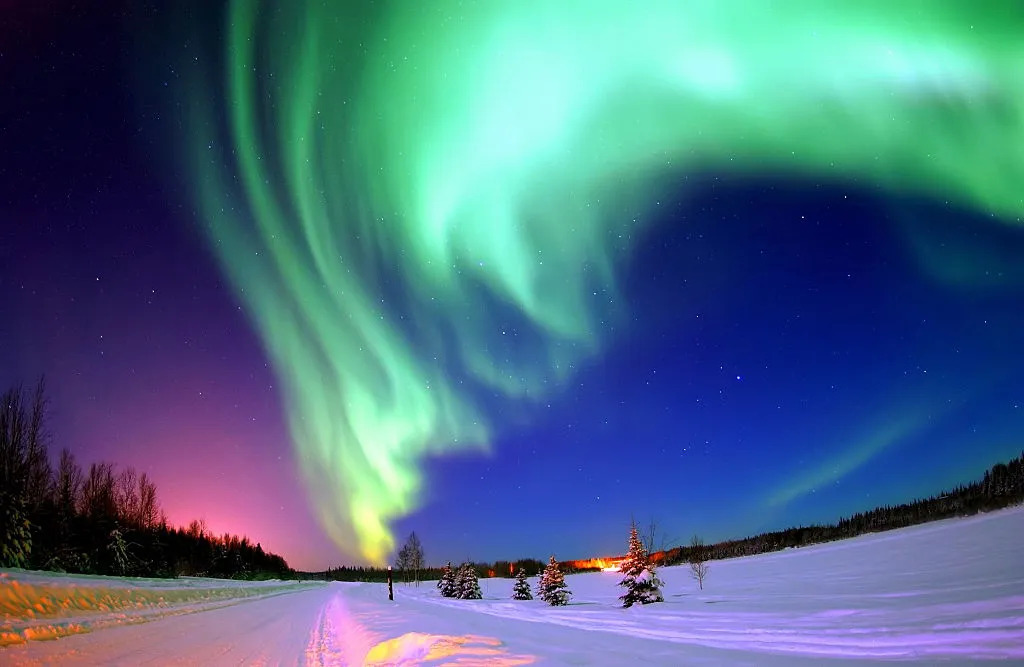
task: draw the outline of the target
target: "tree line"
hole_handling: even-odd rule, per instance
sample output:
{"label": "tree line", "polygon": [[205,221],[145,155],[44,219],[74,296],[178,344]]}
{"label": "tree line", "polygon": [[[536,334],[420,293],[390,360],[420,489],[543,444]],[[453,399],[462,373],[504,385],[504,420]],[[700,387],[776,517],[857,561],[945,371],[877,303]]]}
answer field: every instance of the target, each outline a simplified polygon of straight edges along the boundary
{"label": "tree line", "polygon": [[45,427],[47,401],[42,380],[31,392],[15,386],[0,396],[0,567],[17,567],[63,572],[127,576],[170,577],[185,575],[233,578],[281,578],[293,575],[285,560],[245,538],[230,534],[212,535],[201,519],[183,528],[170,527],[158,501],[156,487],[147,474],[105,462],[93,463],[85,471],[67,448],[62,449],[54,467],[48,452],[49,435]]}
{"label": "tree line", "polygon": [[654,559],[666,565],[694,562],[694,549],[699,549],[701,560],[714,560],[745,556],[849,538],[867,533],[886,531],[946,518],[961,517],[1004,508],[1024,501],[1024,453],[1008,462],[995,464],[978,480],[931,497],[897,505],[886,505],[841,519],[834,524],[803,526],[707,545],[679,546],[654,555]]}
{"label": "tree line", "polygon": [[[440,580],[445,573],[446,567],[431,567],[427,565],[422,543],[416,533],[412,532],[397,553],[391,571],[393,580],[409,583],[431,580]],[[515,561],[500,560],[492,563],[467,561],[460,566],[472,569],[477,578],[514,577],[518,570],[524,570],[528,576],[535,576],[543,571],[547,565],[537,559],[525,558]],[[376,566],[339,566],[320,572],[301,573],[307,577],[335,581],[358,582],[384,582],[388,580],[389,568]]]}
{"label": "tree line", "polygon": [[[545,569],[545,564],[537,559],[525,558],[517,561],[471,562],[466,563],[472,568],[478,578],[491,578],[496,577],[513,578],[519,569],[524,570],[528,576],[535,576]],[[337,566],[324,571],[299,573],[307,577],[335,581],[358,582],[386,582],[388,577],[388,568],[375,566]],[[418,581],[438,581],[443,573],[444,567],[422,566],[418,570]],[[394,580],[412,583],[417,580],[417,576],[413,570],[400,568],[397,558],[391,574]]]}

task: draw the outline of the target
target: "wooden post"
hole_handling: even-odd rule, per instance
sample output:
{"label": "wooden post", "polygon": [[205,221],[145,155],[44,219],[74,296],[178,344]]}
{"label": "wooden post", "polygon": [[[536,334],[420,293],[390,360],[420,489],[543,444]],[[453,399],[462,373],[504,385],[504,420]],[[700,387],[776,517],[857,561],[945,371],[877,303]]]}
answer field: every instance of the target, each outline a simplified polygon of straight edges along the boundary
{"label": "wooden post", "polygon": [[389,600],[393,602],[393,593],[392,570],[392,566],[388,566],[388,572],[387,576]]}

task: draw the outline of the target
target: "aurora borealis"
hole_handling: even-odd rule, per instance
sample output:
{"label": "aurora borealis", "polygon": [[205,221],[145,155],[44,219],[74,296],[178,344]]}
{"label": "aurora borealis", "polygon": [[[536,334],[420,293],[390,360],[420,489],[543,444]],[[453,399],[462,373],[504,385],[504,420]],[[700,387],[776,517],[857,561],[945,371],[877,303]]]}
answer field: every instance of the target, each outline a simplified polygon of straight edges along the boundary
{"label": "aurora borealis", "polygon": [[[281,451],[296,460],[310,510],[345,558],[383,563],[408,528],[435,538],[435,557],[495,558],[569,551],[568,557],[615,548],[620,531],[595,535],[636,515],[657,515],[670,533],[720,536],[832,516],[935,491],[1021,449],[1024,420],[1019,339],[1024,258],[1024,12],[1018,2],[651,2],[635,7],[609,2],[421,3],[231,2],[186,16],[169,8],[128,17],[129,32],[157,31],[166,47],[138,53],[140,39],[117,45],[139,72],[107,85],[138,95],[131,112],[146,117],[147,163],[174,205],[146,203],[180,228],[197,229],[229,284],[214,288],[224,301],[238,300],[262,349],[229,364],[234,369],[268,364],[281,389],[271,409]],[[8,306],[24,317],[16,373],[72,373],[47,368],[54,348],[29,343],[50,321],[17,299]],[[563,537],[554,525],[518,531],[492,522],[511,506],[534,518],[560,497],[575,528]],[[191,312],[180,284],[175,306],[156,319],[161,329],[200,319],[237,333],[240,316]],[[659,471],[666,481],[637,489],[614,463],[623,456]],[[123,368],[173,363],[142,349]],[[24,204],[8,207],[20,217],[60,218]],[[180,257],[209,262],[202,249],[185,244]],[[96,151],[96,160],[118,160],[113,141]],[[18,230],[45,257],[49,242]],[[451,516],[463,516],[473,531],[447,526]]]}

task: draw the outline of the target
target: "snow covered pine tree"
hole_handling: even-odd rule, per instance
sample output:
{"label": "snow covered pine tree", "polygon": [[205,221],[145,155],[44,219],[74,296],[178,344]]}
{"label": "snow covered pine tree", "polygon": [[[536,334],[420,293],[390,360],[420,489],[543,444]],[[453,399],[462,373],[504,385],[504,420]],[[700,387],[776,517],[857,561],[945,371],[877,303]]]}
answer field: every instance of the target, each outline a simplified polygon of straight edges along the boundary
{"label": "snow covered pine tree", "polygon": [[560,571],[554,556],[552,554],[541,578],[539,598],[553,606],[562,606],[567,605],[572,593],[568,588],[564,580],[564,576]]}
{"label": "snow covered pine tree", "polygon": [[543,569],[539,576],[536,596],[540,599],[546,601],[544,597],[545,592],[547,583],[547,568]]}
{"label": "snow covered pine tree", "polygon": [[455,582],[456,592],[455,596],[461,599],[482,599],[482,595],[475,570],[471,563],[464,563],[459,569]]}
{"label": "snow covered pine tree", "polygon": [[452,568],[451,562],[447,562],[449,563],[443,568],[441,577],[437,584],[440,594],[444,597],[455,597],[456,593],[455,579],[456,575]]}
{"label": "snow covered pine tree", "polygon": [[527,579],[526,571],[521,567],[517,574],[516,581],[514,585],[513,594],[512,598],[516,600],[531,600],[533,599]]}
{"label": "snow covered pine tree", "polygon": [[623,601],[623,607],[629,607],[636,603],[646,604],[664,601],[660,588],[662,584],[638,535],[635,521],[631,527],[628,553],[620,567],[620,571],[625,575],[618,585],[626,587],[626,592],[619,599]]}

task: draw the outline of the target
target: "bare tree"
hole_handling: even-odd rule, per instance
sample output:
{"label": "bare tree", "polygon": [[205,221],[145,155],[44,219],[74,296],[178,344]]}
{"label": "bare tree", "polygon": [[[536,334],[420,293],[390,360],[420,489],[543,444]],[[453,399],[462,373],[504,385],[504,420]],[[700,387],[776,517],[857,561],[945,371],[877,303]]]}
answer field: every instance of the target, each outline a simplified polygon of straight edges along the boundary
{"label": "bare tree", "polygon": [[709,567],[707,562],[708,556],[708,550],[702,539],[698,536],[694,535],[691,541],[689,562],[692,575],[698,582],[701,591],[703,588],[703,582],[708,572]]}
{"label": "bare tree", "polygon": [[669,539],[665,533],[659,531],[656,521],[652,518],[645,530],[637,530],[642,544],[649,558],[653,561],[661,561],[669,544],[675,541]]}
{"label": "bare tree", "polygon": [[116,488],[116,495],[118,510],[118,517],[124,525],[138,528],[141,524],[139,513],[140,502],[137,483],[139,478],[133,467],[129,466],[122,470],[117,479]]}
{"label": "bare tree", "polygon": [[417,586],[419,583],[419,573],[424,567],[424,556],[421,543],[415,532],[412,532],[404,545],[398,552],[395,565],[396,569],[402,571],[406,582],[410,581],[410,575]]}
{"label": "bare tree", "polygon": [[209,537],[209,531],[204,518],[193,519],[189,524],[185,531],[188,536],[196,539],[201,538]]}
{"label": "bare tree", "polygon": [[421,542],[414,532],[410,535],[409,542],[411,549],[411,564],[414,574],[414,580],[417,586],[420,582],[419,577],[420,571],[425,568],[424,554]]}
{"label": "bare tree", "polygon": [[117,518],[116,480],[113,465],[109,463],[104,462],[91,464],[88,474],[83,482],[80,500],[82,504],[80,510],[82,514],[94,519],[102,518],[112,520]]}
{"label": "bare tree", "polygon": [[61,450],[53,492],[55,503],[62,518],[71,518],[79,501],[83,480],[83,473],[69,449],[65,448]]}
{"label": "bare tree", "polygon": [[161,512],[156,499],[156,489],[155,485],[148,477],[147,473],[143,473],[139,476],[138,483],[139,515],[141,527],[145,529],[149,529],[154,528],[159,525]]}
{"label": "bare tree", "polygon": [[22,387],[7,390],[0,399],[0,488],[12,497],[21,497],[24,491],[25,484],[27,449],[26,443],[27,417],[23,404]]}
{"label": "bare tree", "polygon": [[31,411],[29,416],[26,443],[25,474],[25,492],[30,505],[35,511],[49,500],[51,468],[47,454],[47,446],[49,435],[45,427],[47,400],[45,394],[45,381],[41,378],[37,384],[31,403]]}
{"label": "bare tree", "polygon": [[404,544],[397,553],[395,562],[394,569],[402,573],[403,580],[408,583],[409,579],[409,573],[410,553],[408,544]]}

